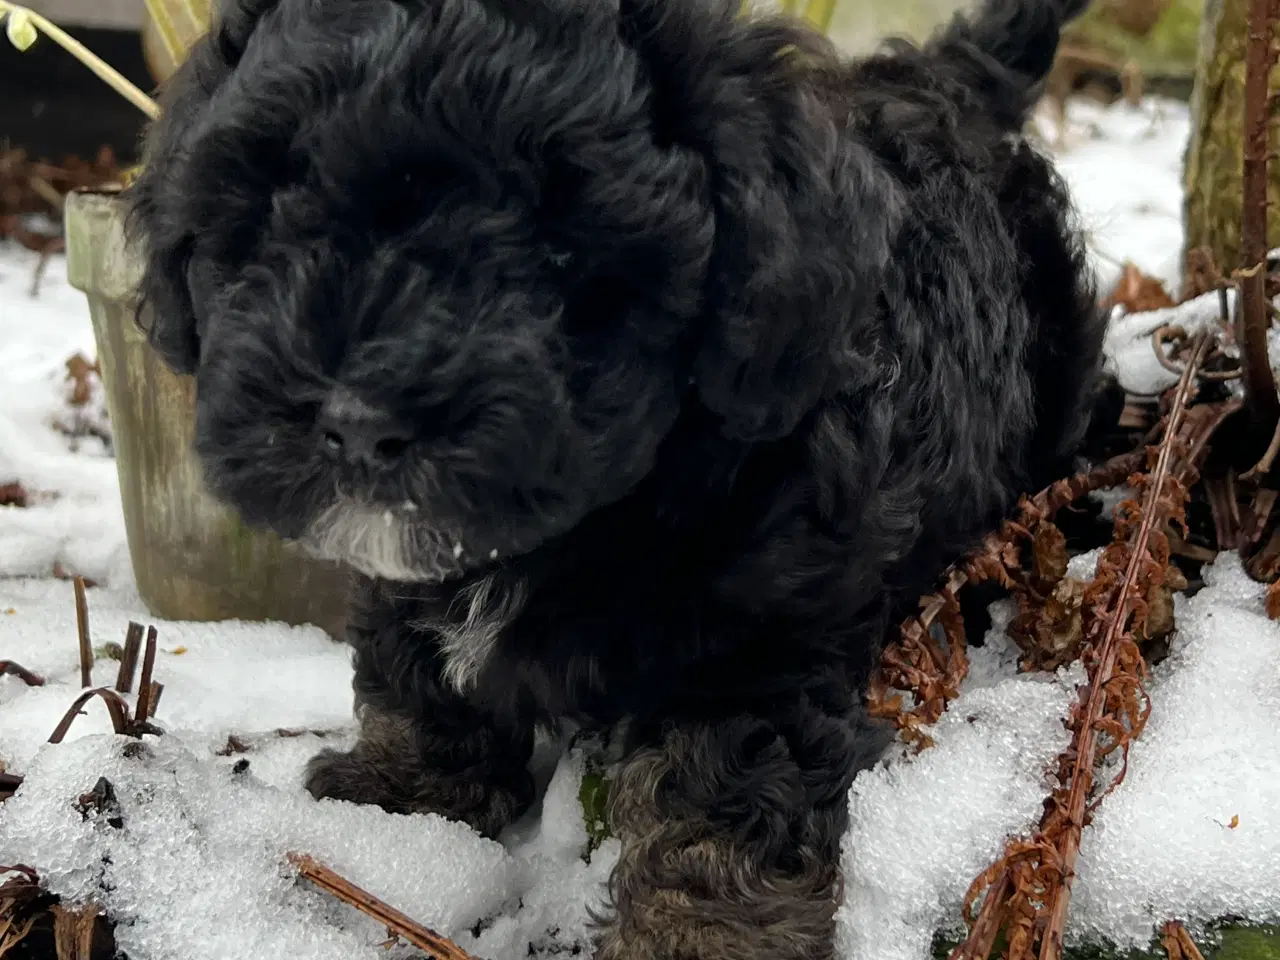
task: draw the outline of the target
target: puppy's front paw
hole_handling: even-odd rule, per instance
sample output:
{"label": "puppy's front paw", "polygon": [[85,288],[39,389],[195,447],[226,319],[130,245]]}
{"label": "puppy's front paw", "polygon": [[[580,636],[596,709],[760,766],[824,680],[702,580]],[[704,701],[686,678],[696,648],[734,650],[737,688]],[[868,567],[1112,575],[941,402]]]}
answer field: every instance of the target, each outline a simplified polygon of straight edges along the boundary
{"label": "puppy's front paw", "polygon": [[532,778],[496,787],[474,779],[439,773],[423,766],[392,764],[377,761],[362,753],[359,746],[349,754],[328,749],[315,756],[306,769],[306,788],[317,799],[328,798],[378,806],[392,813],[433,813],[466,823],[483,836],[494,837],[529,806],[533,797]]}
{"label": "puppy's front paw", "polygon": [[305,788],[317,799],[333,799],[381,806],[389,810],[395,798],[377,765],[355,753],[326,749],[311,759],[305,769]]}

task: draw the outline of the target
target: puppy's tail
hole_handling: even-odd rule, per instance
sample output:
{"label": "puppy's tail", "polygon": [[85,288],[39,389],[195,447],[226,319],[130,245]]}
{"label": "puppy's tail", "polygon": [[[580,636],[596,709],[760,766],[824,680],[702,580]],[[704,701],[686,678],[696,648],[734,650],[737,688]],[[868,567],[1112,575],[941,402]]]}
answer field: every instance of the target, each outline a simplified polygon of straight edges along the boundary
{"label": "puppy's tail", "polygon": [[926,45],[926,51],[983,101],[992,118],[1011,131],[1021,127],[1041,93],[1057,52],[1062,28],[1086,10],[1091,0],[985,0],[975,13],[958,15]]}

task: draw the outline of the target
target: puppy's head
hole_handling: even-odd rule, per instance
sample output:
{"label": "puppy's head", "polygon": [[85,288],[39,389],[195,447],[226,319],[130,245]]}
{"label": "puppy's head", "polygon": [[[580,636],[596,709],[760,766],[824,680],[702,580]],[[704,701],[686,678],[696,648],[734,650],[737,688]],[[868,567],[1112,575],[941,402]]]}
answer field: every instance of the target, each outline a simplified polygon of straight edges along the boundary
{"label": "puppy's head", "polygon": [[131,230],[148,251],[142,292],[153,343],[172,367],[197,377],[197,446],[210,488],[252,521],[377,577],[437,580],[534,548],[639,484],[684,405],[701,402],[743,444],[786,435],[829,387],[859,298],[862,265],[883,257],[884,227],[865,165],[837,149],[834,125],[799,73],[828,52],[813,37],[786,26],[740,22],[736,2],[604,0],[337,0],[239,0],[172,81],[132,197]]}

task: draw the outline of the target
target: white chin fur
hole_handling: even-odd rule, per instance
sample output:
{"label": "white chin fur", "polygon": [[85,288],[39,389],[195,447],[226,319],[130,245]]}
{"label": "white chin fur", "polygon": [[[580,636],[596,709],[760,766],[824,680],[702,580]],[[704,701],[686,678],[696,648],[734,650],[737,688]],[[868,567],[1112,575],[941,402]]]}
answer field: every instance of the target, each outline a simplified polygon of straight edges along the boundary
{"label": "white chin fur", "polygon": [[424,531],[420,525],[411,526],[395,511],[362,503],[346,502],[329,507],[312,522],[301,542],[306,550],[319,558],[343,563],[370,577],[403,582],[439,582],[460,571],[463,552],[460,542],[448,539],[443,533]]}

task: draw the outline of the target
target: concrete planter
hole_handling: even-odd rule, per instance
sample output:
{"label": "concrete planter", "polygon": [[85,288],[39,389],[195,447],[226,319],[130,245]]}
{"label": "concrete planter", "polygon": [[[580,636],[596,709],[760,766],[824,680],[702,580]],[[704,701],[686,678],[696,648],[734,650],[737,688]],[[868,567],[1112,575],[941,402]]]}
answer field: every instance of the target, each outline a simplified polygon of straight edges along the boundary
{"label": "concrete planter", "polygon": [[349,590],[349,575],[340,568],[314,561],[272,535],[250,529],[206,491],[193,447],[195,385],[192,378],[174,375],[151,348],[134,319],[135,292],[142,267],[126,247],[123,235],[123,202],[117,192],[78,192],[68,196],[65,213],[69,280],[88,300],[115,439],[117,465],[130,555],[140,595],[153,615],[163,619],[209,621],[228,619],[277,620],[293,624],[313,623],[340,638]]}

